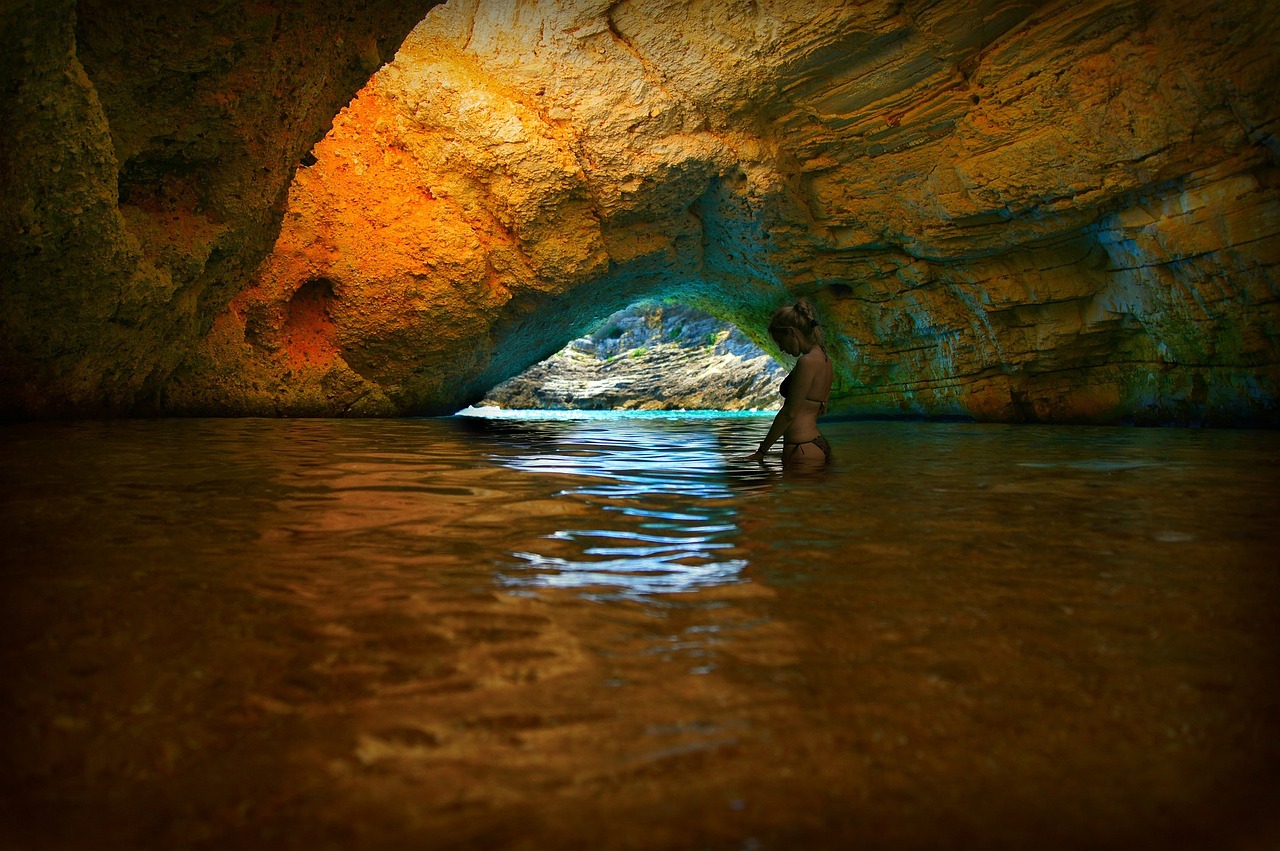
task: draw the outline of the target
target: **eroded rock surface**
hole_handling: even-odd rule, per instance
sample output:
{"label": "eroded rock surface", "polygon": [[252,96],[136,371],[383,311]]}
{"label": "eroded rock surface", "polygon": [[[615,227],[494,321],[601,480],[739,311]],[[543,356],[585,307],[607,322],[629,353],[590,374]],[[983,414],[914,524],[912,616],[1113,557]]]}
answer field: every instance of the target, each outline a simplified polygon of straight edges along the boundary
{"label": "eroded rock surface", "polygon": [[287,189],[299,159],[328,129],[333,116],[396,50],[404,37],[434,4],[431,0],[323,0],[278,4],[228,0],[198,4],[172,0],[1,0],[0,5],[0,89],[4,100],[0,144],[0,415],[94,414],[164,410],[164,385],[178,363],[201,338],[274,244]]}
{"label": "eroded rock surface", "polygon": [[[1274,91],[1280,90],[1279,28],[1268,3],[1097,0],[1051,5],[1010,0],[928,3],[747,2],[455,0],[433,12],[341,115],[294,182],[278,242],[254,281],[217,314],[236,275],[221,275],[214,298],[177,289],[185,328],[212,329],[175,372],[171,342],[151,373],[171,412],[338,414],[436,413],[456,410],[637,299],[677,298],[733,322],[761,343],[770,310],[800,294],[817,301],[839,366],[832,410],[854,414],[971,416],[991,420],[1277,423],[1280,209]],[[240,267],[258,253],[231,241],[213,260]],[[138,341],[169,326],[137,309]],[[137,399],[137,381],[122,385],[121,400]],[[164,224],[154,243],[178,232]],[[187,342],[187,330],[160,337]]]}
{"label": "eroded rock surface", "polygon": [[[736,323],[759,340],[770,309],[802,293],[818,301],[840,363],[835,410],[874,414],[970,415],[981,419],[1071,421],[1274,421],[1277,369],[1276,268],[1280,212],[1276,182],[1274,24],[1258,5],[1099,2],[1047,7],[1028,3],[932,4],[577,2],[529,6],[472,1],[438,8],[340,118],[295,184],[281,242],[253,287],[225,314],[185,387],[192,401],[235,396],[206,377],[224,367],[255,380],[232,405],[283,411],[443,411],[473,401],[490,385],[546,355],[629,300],[676,296]],[[307,288],[324,291],[323,318],[305,345],[289,329]]]}

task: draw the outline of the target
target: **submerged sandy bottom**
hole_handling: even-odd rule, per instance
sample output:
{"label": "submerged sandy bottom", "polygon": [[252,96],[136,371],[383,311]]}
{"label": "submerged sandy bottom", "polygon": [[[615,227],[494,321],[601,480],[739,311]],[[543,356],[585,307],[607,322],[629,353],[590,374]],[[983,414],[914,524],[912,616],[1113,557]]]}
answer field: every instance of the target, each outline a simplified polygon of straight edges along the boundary
{"label": "submerged sandy bottom", "polygon": [[825,426],[839,463],[815,476],[731,461],[757,441],[768,419],[636,417],[551,421],[169,421],[7,426],[0,448],[5,542],[0,627],[3,676],[0,847],[29,849],[172,848],[1266,848],[1280,840],[1280,523],[1280,433],[839,422]]}

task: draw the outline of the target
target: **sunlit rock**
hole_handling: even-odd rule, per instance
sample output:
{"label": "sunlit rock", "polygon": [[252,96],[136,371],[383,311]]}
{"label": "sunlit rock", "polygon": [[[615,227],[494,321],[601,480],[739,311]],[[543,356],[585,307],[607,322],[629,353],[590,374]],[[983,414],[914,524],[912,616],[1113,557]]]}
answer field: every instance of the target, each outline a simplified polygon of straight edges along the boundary
{"label": "sunlit rock", "polygon": [[737,330],[700,311],[677,305],[645,304],[615,313],[589,335],[574,340],[558,353],[490,390],[479,404],[507,409],[650,410],[765,410],[780,407],[779,386],[786,370]]}
{"label": "sunlit rock", "polygon": [[[371,414],[447,412],[479,399],[489,387],[546,357],[617,309],[643,298],[676,298],[731,321],[760,342],[771,309],[802,294],[818,303],[838,367],[832,410],[852,414],[958,416],[995,420],[1277,423],[1277,261],[1280,238],[1275,96],[1280,87],[1277,20],[1266,2],[929,3],[722,2],[452,2],[434,11],[342,114],[295,179],[275,251],[234,299],[272,226],[215,233],[223,219],[123,218],[168,269],[226,268],[207,286],[135,281],[131,256],[92,256],[93,278],[119,277],[114,293],[144,292],[164,308],[124,302],[134,348],[87,343],[93,323],[113,322],[114,303],[78,308],[67,327],[30,323],[32,289],[8,302],[15,330],[95,353],[67,360],[65,374],[31,369],[28,342],[12,346],[11,375],[35,375],[24,399],[93,382],[141,357],[149,379],[125,381],[115,396],[126,409],[157,392],[156,405],[169,412]],[[70,376],[74,364],[91,365],[88,382]],[[239,191],[259,191],[238,171]],[[179,235],[202,234],[198,251]]]}
{"label": "sunlit rock", "polygon": [[[195,361],[190,396],[287,411],[445,411],[475,400],[486,388],[552,352],[618,307],[639,297],[679,297],[736,323],[759,340],[771,308],[802,294],[818,301],[839,363],[834,409],[861,414],[956,415],[998,420],[1272,421],[1276,413],[1276,252],[1280,222],[1274,167],[1274,24],[1250,6],[1092,3],[1041,10],[1035,4],[991,2],[916,9],[898,4],[561,3],[532,6],[454,1],[434,12],[340,118],[295,184],[280,246],[218,326],[203,356],[257,382],[238,399]],[[302,363],[281,335],[294,292],[327,281],[332,343],[324,359]]]}

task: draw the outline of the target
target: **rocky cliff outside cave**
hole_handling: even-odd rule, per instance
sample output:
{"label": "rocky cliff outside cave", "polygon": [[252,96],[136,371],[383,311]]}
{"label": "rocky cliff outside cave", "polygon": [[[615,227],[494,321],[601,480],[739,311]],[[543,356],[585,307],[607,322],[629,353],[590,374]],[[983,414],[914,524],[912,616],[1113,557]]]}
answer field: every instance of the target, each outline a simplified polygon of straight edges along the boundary
{"label": "rocky cliff outside cave", "polygon": [[760,343],[770,309],[802,294],[818,303],[839,369],[832,410],[853,415],[958,416],[1000,421],[1277,424],[1280,386],[1280,179],[1275,92],[1280,90],[1280,27],[1266,2],[890,3],[474,0],[284,4],[38,3],[0,2],[0,84],[4,85],[0,410],[9,417],[154,413],[380,415],[455,411],[636,300],[674,298],[734,323]]}

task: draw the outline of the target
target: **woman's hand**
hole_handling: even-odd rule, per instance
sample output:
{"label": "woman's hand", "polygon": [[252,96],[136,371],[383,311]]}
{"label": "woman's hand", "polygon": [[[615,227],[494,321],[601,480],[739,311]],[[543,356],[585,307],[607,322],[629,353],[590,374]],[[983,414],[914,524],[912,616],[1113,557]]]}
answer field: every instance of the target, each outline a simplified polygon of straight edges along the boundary
{"label": "woman's hand", "polygon": [[752,461],[763,462],[766,456],[764,452],[758,449],[757,450],[747,455],[742,457],[742,460],[747,461]]}

